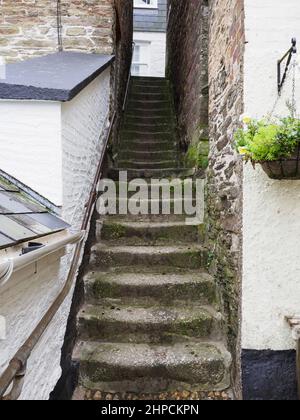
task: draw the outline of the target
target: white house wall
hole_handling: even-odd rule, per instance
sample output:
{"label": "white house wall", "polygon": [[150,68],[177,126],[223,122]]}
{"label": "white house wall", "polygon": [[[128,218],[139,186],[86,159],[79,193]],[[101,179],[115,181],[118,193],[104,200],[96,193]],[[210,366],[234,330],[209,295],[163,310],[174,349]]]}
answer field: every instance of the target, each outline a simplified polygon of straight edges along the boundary
{"label": "white house wall", "polygon": [[166,63],[166,33],[158,32],[134,32],[134,42],[149,42],[149,70],[145,73],[141,73],[140,76],[159,77],[165,77]]}
{"label": "white house wall", "polygon": [[87,202],[92,185],[103,146],[104,136],[108,127],[108,118],[110,102],[110,69],[107,69],[75,98],[71,102],[63,103],[61,115],[62,132],[63,188],[63,207],[62,216],[66,221],[70,223],[75,230],[79,228],[82,220],[85,203]]}
{"label": "white house wall", "polygon": [[0,105],[0,169],[22,182],[59,207],[62,203],[62,161],[61,138],[61,104],[53,102],[21,101],[9,101],[1,100]]}
{"label": "white house wall", "polygon": [[[295,347],[289,327],[285,321],[287,315],[300,314],[300,250],[299,246],[300,230],[300,181],[272,181],[263,172],[258,165],[255,171],[249,163],[244,169],[244,230],[243,234],[244,246],[243,300],[242,349],[269,350],[287,350]],[[260,118],[270,112],[277,94],[277,80],[276,67],[277,61],[291,46],[291,38],[296,36],[300,42],[300,31],[299,22],[300,6],[298,0],[290,0],[286,3],[279,0],[245,0],[246,24],[245,87],[245,112],[251,116]],[[285,101],[291,97],[291,84],[289,83],[276,112],[286,115]],[[298,83],[297,96],[300,99],[300,88],[299,71],[297,70]]]}
{"label": "white house wall", "polygon": [[[61,271],[63,266],[60,260],[65,253],[60,251],[49,256],[19,272],[15,273],[6,285],[0,289],[0,315],[5,317],[7,330],[6,340],[0,342],[0,371],[1,373],[16,352],[22,346],[47,310],[60,290],[64,281]],[[60,339],[63,333],[62,316],[46,333],[43,338],[45,346],[39,350],[35,350],[29,362],[22,399],[47,399],[51,390],[55,385],[55,381],[60,372],[58,355],[61,347]],[[38,240],[46,245],[61,239],[62,234],[47,237]],[[20,255],[19,248],[12,248],[10,252],[10,256]],[[6,256],[1,250],[0,259]],[[30,384],[27,388],[26,383]]]}
{"label": "white house wall", "polygon": [[[108,69],[86,88],[72,101],[59,105],[59,124],[55,123],[61,133],[61,159],[62,171],[59,181],[62,186],[62,217],[72,225],[71,231],[76,232],[80,230],[85,210],[85,205],[89,196],[102,149],[107,126],[110,98],[110,69]],[[25,272],[14,277],[5,290],[0,289],[0,315],[7,317],[8,323],[8,337],[6,341],[0,343],[0,372],[6,364],[27,338],[51,304],[65,283],[74,247],[70,247],[66,255],[60,260],[60,255],[56,255],[56,260],[43,260],[38,267],[38,273],[34,274],[35,267],[31,267]],[[61,375],[60,359],[73,294],[72,290],[34,351],[29,361],[25,384],[20,400],[47,400]],[[56,181],[49,179],[49,183],[53,182],[53,189]]]}

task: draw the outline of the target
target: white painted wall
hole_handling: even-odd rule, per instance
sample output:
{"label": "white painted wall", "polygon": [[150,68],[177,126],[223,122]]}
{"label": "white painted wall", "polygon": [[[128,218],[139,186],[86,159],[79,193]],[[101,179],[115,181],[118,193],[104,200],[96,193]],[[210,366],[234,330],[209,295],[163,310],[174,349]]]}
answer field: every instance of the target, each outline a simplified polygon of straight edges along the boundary
{"label": "white painted wall", "polygon": [[22,182],[58,206],[62,206],[62,160],[61,137],[61,104],[57,102],[17,101],[10,101],[0,100],[0,167],[1,169]]}
{"label": "white painted wall", "polygon": [[[287,315],[300,314],[300,181],[271,181],[258,166],[254,171],[251,165],[247,165],[244,172],[244,252],[243,295],[242,348],[247,349],[260,349],[283,350],[292,349],[295,345],[291,337],[291,331],[284,319]],[[251,116],[259,118],[271,111],[277,92],[277,85],[276,62],[290,47],[291,38],[296,36],[300,43],[300,29],[299,25],[300,5],[299,0],[245,0],[246,28],[245,82],[245,112]],[[283,115],[287,113],[285,102],[290,96],[292,84],[288,83],[277,113]],[[298,83],[297,98],[300,99],[300,88],[299,71],[297,70]]]}
{"label": "white painted wall", "polygon": [[148,67],[147,71],[141,72],[140,76],[159,77],[165,77],[166,63],[166,33],[144,32],[134,32],[134,40],[136,43],[141,42],[149,42],[149,50]]}
{"label": "white painted wall", "polygon": [[110,69],[107,69],[80,94],[70,102],[62,104],[61,116],[62,148],[62,174],[63,196],[63,204],[62,217],[73,226],[75,230],[79,228],[81,223],[85,204],[88,199],[103,146],[103,135],[105,135],[108,127],[108,123],[110,100]]}
{"label": "white painted wall", "polygon": [[[86,88],[72,102],[62,104],[60,114],[61,146],[61,164],[62,170],[60,180],[62,187],[63,206],[62,211],[63,218],[72,224],[71,232],[79,231],[101,152],[108,122],[110,95],[110,69],[108,69]],[[38,273],[34,275],[34,266],[30,268],[20,276],[13,278],[6,288],[0,288],[0,315],[8,317],[8,339],[4,342],[0,342],[0,372],[32,331],[65,283],[74,247],[70,247],[64,257],[60,260],[61,255],[56,255],[51,261],[46,259],[39,264]],[[60,359],[73,292],[72,290],[29,360],[28,371],[24,388],[20,400],[47,400],[49,396],[61,375]],[[7,257],[6,253],[2,252],[0,258]],[[55,184],[56,180],[52,180],[48,182]],[[53,236],[47,240],[56,240]]]}

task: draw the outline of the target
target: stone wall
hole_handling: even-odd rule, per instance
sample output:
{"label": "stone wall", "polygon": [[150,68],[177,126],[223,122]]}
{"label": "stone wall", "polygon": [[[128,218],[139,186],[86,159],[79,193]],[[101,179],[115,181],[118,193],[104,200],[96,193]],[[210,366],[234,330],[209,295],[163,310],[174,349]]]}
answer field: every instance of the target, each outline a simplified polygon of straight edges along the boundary
{"label": "stone wall", "polygon": [[[188,155],[188,163],[194,165],[198,163],[202,166],[207,164],[208,145],[207,136],[208,114],[208,73],[207,69],[208,39],[208,1],[204,0],[192,0],[188,1],[176,0],[169,0],[169,7],[171,7],[171,12],[169,16],[167,41],[168,47],[168,75],[173,86],[175,101],[175,105],[178,116],[181,144],[185,152],[191,146]],[[202,142],[199,140],[207,140]],[[203,162],[201,162],[203,156]]]}
{"label": "stone wall", "polygon": [[[51,0],[0,0],[1,13],[0,18],[0,55],[10,61],[14,61],[34,56],[44,55],[56,51],[58,47],[57,22],[57,1]],[[81,51],[111,54],[114,50],[113,34],[114,16],[114,0],[68,0],[61,0],[62,38],[64,50],[71,51]]]}
{"label": "stone wall", "polygon": [[[127,80],[130,70],[132,55],[133,29],[133,2],[130,0],[115,0],[115,11],[114,40],[116,59],[114,67],[115,71],[112,76],[115,84],[115,90],[114,107],[117,109],[119,118],[122,108],[127,84]],[[120,118],[117,119],[116,129],[117,129]]]}
{"label": "stone wall", "polygon": [[245,37],[244,32],[244,0],[212,0],[210,4],[210,33],[209,56],[209,93],[210,149],[207,194],[207,214],[208,244],[211,251],[211,270],[218,282],[223,308],[227,318],[230,350],[237,361],[234,376],[239,379],[240,350],[239,352],[239,335],[240,288],[242,268],[242,176],[243,166],[234,149],[233,142],[233,132],[239,124],[239,117],[243,112],[243,64]]}

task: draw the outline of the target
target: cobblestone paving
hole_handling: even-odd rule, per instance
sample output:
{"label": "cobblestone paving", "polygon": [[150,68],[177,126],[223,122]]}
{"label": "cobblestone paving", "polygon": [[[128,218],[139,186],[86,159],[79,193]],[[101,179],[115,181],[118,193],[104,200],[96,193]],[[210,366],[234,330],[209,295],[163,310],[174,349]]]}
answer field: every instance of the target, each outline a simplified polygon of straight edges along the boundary
{"label": "cobblestone paving", "polygon": [[159,401],[186,401],[190,400],[199,401],[220,400],[224,400],[228,401],[233,399],[230,392],[193,392],[183,391],[170,393],[152,394],[141,394],[139,395],[131,393],[118,393],[114,394],[110,393],[105,393],[100,391],[94,390],[85,390],[79,387],[74,394],[74,399],[82,400],[107,401],[128,401],[141,400],[150,401],[154,400]]}

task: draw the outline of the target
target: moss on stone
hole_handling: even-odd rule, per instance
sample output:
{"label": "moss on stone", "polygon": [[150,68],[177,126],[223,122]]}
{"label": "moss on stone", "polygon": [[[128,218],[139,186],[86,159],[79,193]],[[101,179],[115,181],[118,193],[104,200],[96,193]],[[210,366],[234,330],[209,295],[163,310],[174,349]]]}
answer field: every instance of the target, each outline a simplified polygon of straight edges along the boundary
{"label": "moss on stone", "polygon": [[107,238],[111,240],[114,240],[122,238],[126,235],[126,228],[121,224],[115,223],[110,223],[108,224],[104,224],[103,228],[102,233],[103,238]]}
{"label": "moss on stone", "polygon": [[195,131],[194,135],[192,139],[191,143],[185,156],[185,163],[186,167],[191,168],[201,169],[205,170],[208,166],[209,160],[208,161],[209,149],[209,141],[207,137],[207,126],[199,125]]}

